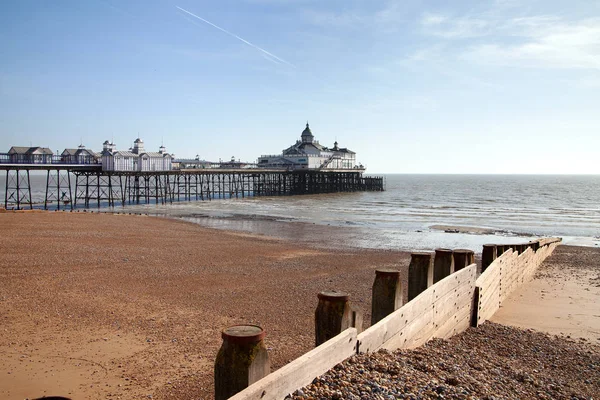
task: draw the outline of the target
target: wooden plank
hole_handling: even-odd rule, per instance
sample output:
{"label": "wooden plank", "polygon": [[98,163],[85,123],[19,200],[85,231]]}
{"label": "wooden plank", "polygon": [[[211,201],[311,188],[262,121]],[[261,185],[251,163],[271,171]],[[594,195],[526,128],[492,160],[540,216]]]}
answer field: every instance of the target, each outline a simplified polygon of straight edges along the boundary
{"label": "wooden plank", "polygon": [[389,350],[405,349],[418,347],[430,340],[434,333],[433,318],[433,309],[431,308],[420,315],[408,324],[395,335],[393,336],[382,345],[381,348]]}
{"label": "wooden plank", "polygon": [[433,307],[434,311],[433,318],[434,316],[434,325],[439,326],[445,324],[447,320],[461,309],[467,306],[472,307],[475,288],[474,281],[471,285],[465,285],[460,288],[456,292],[449,296],[446,296],[444,300],[439,302],[436,302]]}
{"label": "wooden plank", "polygon": [[434,336],[440,338],[447,339],[457,334],[465,331],[470,327],[471,307],[467,307],[469,308],[465,308],[456,314],[437,330]]}
{"label": "wooden plank", "polygon": [[486,317],[492,315],[497,311],[500,306],[501,302],[498,292],[494,292],[486,298],[483,298],[478,305],[479,314]]}
{"label": "wooden plank", "polygon": [[433,291],[429,288],[420,294],[414,299],[367,329],[358,335],[359,349],[360,353],[376,352],[386,342],[397,334],[417,317],[431,309],[433,301]]}
{"label": "wooden plank", "polygon": [[355,328],[349,328],[323,344],[272,373],[230,398],[230,400],[281,400],[298,389],[311,383],[313,379],[323,374],[347,358],[355,354],[357,342],[357,332]]}
{"label": "wooden plank", "polygon": [[456,290],[466,286],[466,291],[474,291],[474,283],[476,275],[476,265],[473,264],[445,278],[426,290],[414,299],[363,332],[358,336],[359,346],[359,352],[373,352],[381,348],[393,349],[408,346],[413,346],[423,343],[432,338],[435,331],[434,320],[434,304],[438,301],[444,301],[445,297],[454,295]]}

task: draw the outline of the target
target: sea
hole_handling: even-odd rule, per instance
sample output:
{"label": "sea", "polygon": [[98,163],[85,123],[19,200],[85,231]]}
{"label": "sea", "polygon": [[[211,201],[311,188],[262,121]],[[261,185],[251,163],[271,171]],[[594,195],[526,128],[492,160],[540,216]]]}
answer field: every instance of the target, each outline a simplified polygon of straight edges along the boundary
{"label": "sea", "polygon": [[[482,244],[491,243],[509,244],[522,242],[540,237],[559,236],[567,244],[583,246],[600,246],[600,175],[452,175],[386,174],[384,191],[274,197],[253,197],[205,201],[177,202],[166,205],[132,205],[100,208],[100,212],[131,212],[189,221],[207,227],[260,235],[331,248],[354,248],[408,250],[431,250],[439,247],[472,249],[480,254]],[[43,202],[46,176],[33,174],[32,179],[32,196],[37,208]],[[0,199],[4,199],[5,176],[0,176]]]}

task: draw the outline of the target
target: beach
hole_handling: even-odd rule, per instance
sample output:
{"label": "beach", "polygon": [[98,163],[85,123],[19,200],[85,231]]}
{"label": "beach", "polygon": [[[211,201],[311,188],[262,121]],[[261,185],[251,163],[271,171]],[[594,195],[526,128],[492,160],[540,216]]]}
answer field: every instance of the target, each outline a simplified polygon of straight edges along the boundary
{"label": "beach", "polygon": [[[314,348],[314,314],[319,290],[349,291],[352,303],[364,312],[365,325],[370,319],[371,286],[376,268],[400,268],[405,283],[410,253],[391,250],[352,249],[341,246],[316,246],[267,236],[211,229],[183,221],[136,215],[96,213],[31,212],[0,214],[0,317],[2,333],[0,337],[0,398],[19,399],[53,395],[92,399],[121,398],[186,399],[213,398],[213,363],[221,341],[220,330],[231,325],[245,323],[258,324],[267,331],[266,343],[274,370]],[[589,274],[598,274],[599,249],[559,246],[537,274],[548,279],[563,279],[545,271],[548,265],[564,266],[566,261],[575,273],[580,269],[584,287],[570,286],[566,289],[576,293],[598,283]],[[587,332],[587,342],[598,342],[593,332]],[[590,345],[591,351],[598,352],[598,345]]]}
{"label": "beach", "polygon": [[274,369],[280,367],[311,349],[314,344],[314,311],[319,291],[332,289],[350,292],[352,302],[365,312],[365,321],[370,320],[370,293],[375,269],[379,267],[400,267],[408,264],[409,254],[395,251],[359,251],[316,248],[271,238],[204,228],[190,223],[151,217],[108,214],[34,212],[0,214],[1,254],[0,305],[2,333],[0,337],[0,398],[21,399],[47,395],[61,395],[77,399],[134,398],[211,398],[213,394],[212,369],[221,340],[220,331],[228,326],[243,323],[259,324],[267,331],[266,341]]}

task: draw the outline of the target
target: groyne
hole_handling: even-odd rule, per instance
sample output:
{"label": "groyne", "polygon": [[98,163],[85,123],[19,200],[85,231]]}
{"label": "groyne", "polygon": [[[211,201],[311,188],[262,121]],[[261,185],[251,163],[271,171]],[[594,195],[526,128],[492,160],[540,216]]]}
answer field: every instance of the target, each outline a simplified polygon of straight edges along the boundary
{"label": "groyne", "polygon": [[[455,261],[463,259],[464,250],[456,250],[460,257],[453,257],[454,250],[444,249],[436,252],[437,262],[433,253],[414,253],[409,270],[409,294],[412,293],[412,299],[360,333],[361,318],[357,318],[358,312],[349,305],[349,299],[344,295],[336,296],[344,299],[337,307],[329,306],[329,317],[319,314],[320,300],[315,319],[317,337],[324,321],[328,328],[338,325],[339,333],[302,356],[270,374],[250,380],[248,387],[229,398],[236,400],[281,399],[305,386],[340,362],[357,353],[371,353],[383,349],[391,350],[415,348],[434,338],[448,338],[483,323],[494,315],[505,299],[517,288],[531,279],[539,266],[554,250],[561,240],[557,238],[547,238],[519,245],[488,245],[482,266],[483,272],[479,273],[477,264],[473,263],[465,267]],[[387,307],[398,298],[398,290],[382,290],[380,285],[373,284],[373,302]],[[437,263],[438,268],[439,280],[433,284],[434,268]],[[252,362],[247,367],[258,369]],[[411,290],[411,284],[418,287]],[[332,320],[340,322],[332,325]]]}

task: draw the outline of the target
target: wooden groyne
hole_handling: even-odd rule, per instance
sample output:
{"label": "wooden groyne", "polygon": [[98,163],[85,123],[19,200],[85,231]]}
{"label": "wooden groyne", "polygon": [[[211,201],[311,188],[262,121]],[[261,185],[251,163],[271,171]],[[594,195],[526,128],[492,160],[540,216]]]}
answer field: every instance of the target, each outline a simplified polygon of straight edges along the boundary
{"label": "wooden groyne", "polygon": [[362,171],[344,170],[331,171],[311,170],[297,170],[293,171],[256,169],[198,169],[148,172],[136,171],[105,171],[95,168],[60,166],[41,166],[37,167],[13,165],[6,168],[6,181],[4,205],[7,209],[33,208],[31,192],[30,170],[43,169],[47,174],[44,206],[44,210],[54,205],[59,209],[79,207],[124,206],[130,204],[166,204],[178,201],[189,201],[268,196],[276,196],[386,190],[383,177],[364,177]]}
{"label": "wooden groyne", "polygon": [[[337,364],[358,353],[372,353],[382,349],[391,350],[416,348],[435,338],[449,338],[471,327],[479,326],[492,316],[513,291],[533,278],[536,270],[561,242],[560,238],[547,238],[521,244],[501,245],[485,245],[496,250],[488,265],[485,260],[480,274],[469,250],[438,249],[435,253],[413,253],[409,268],[408,285],[409,301],[403,305],[398,301],[400,289],[399,271],[377,270],[373,290],[373,315],[378,315],[369,328],[361,332],[361,324],[355,316],[361,312],[350,305],[348,293],[329,292],[328,296],[334,293],[337,301],[334,306],[323,307],[323,293],[319,294],[319,304],[315,313],[315,333],[318,343],[314,349],[272,373],[268,373],[268,355],[254,360],[243,369],[231,370],[227,380],[232,380],[238,375],[246,379],[247,387],[216,399],[247,400],[280,400],[311,382]],[[432,283],[437,258],[439,281]],[[262,370],[262,374],[247,378],[252,370]],[[329,339],[322,343],[317,338],[327,332]],[[216,387],[223,380],[223,376],[215,376]],[[462,263],[463,258],[471,262],[467,267]],[[451,268],[439,268],[448,263]],[[386,282],[379,282],[384,274]]]}

